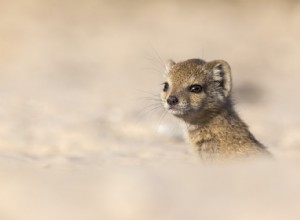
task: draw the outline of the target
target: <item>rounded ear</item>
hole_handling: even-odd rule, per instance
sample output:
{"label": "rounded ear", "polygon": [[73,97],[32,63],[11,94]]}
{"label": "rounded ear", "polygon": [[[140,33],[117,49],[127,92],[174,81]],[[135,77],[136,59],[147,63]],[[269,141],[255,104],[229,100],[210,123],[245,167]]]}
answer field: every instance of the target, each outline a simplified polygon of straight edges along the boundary
{"label": "rounded ear", "polygon": [[213,81],[215,81],[217,86],[222,88],[224,96],[226,97],[230,95],[232,86],[231,71],[231,69],[229,65],[226,61],[222,60],[211,61],[210,63],[212,67],[212,72]]}
{"label": "rounded ear", "polygon": [[173,60],[168,60],[165,65],[165,72],[164,76],[165,78],[168,74],[172,67],[173,66],[176,64]]}

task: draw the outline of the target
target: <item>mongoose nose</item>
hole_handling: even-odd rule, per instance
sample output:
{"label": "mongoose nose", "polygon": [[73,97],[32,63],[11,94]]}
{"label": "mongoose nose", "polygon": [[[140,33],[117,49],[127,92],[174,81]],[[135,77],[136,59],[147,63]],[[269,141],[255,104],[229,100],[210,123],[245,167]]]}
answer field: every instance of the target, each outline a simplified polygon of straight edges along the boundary
{"label": "mongoose nose", "polygon": [[167,103],[170,105],[176,105],[179,101],[177,97],[175,96],[169,96],[167,100]]}

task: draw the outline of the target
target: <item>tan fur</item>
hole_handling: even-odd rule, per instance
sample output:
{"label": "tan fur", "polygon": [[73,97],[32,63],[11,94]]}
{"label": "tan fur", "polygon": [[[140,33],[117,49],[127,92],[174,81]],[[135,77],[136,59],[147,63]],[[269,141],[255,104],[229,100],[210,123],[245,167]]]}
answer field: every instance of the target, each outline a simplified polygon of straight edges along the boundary
{"label": "tan fur", "polygon": [[[231,98],[231,87],[232,87],[230,67],[226,61],[219,60],[208,62],[198,59],[193,59],[177,63],[171,61],[166,65],[165,84],[165,88],[161,95],[164,106],[168,111],[185,122],[187,130],[189,142],[193,145],[203,160],[217,160],[242,158],[256,156],[268,155],[269,153],[262,144],[255,139],[248,129],[247,125],[242,121],[234,110]],[[191,85],[202,88],[201,92],[191,92]],[[172,96],[176,100],[176,104],[169,104],[167,100]]]}

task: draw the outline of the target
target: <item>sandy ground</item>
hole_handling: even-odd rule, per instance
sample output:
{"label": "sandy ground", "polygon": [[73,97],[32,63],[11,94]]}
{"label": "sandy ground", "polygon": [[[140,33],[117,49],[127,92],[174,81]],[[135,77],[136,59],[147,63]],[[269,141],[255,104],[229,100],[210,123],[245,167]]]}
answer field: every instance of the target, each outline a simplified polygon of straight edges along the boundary
{"label": "sandy ground", "polygon": [[[0,220],[7,220],[69,220],[86,219],[121,220],[244,219],[267,220],[300,219],[300,104],[299,100],[300,14],[300,1],[213,1],[209,3],[194,1],[92,1],[62,1],[14,0],[0,2],[0,193]],[[258,139],[265,144],[274,155],[274,161],[257,161],[253,163],[209,166],[200,165],[195,154],[185,142],[178,121],[166,115],[156,99],[161,91],[163,62],[170,58],[178,61],[198,57],[206,60],[223,59],[229,62],[233,70],[234,94],[238,111]]]}

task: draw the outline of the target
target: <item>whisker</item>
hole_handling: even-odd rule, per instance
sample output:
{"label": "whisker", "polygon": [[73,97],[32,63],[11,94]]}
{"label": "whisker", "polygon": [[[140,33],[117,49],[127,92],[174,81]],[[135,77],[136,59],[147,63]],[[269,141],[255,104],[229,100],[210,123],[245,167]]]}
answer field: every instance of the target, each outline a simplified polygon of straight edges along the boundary
{"label": "whisker", "polygon": [[142,110],[141,108],[142,111],[147,110],[150,108],[155,107],[162,107],[162,105],[158,103],[154,103],[147,106],[144,106]]}
{"label": "whisker", "polygon": [[143,68],[147,71],[155,72],[160,74],[161,76],[165,74],[165,63],[163,59],[161,57],[158,52],[151,43],[150,43],[148,47],[145,50],[142,56],[148,62],[146,62],[147,64],[145,68]]}
{"label": "whisker", "polygon": [[156,95],[150,95],[148,96],[141,96],[137,98],[140,99],[144,99],[142,98],[147,99],[160,100],[161,100],[160,96]]}
{"label": "whisker", "polygon": [[167,112],[168,111],[164,110],[158,121],[158,127],[161,126],[161,125],[163,121],[163,120],[167,114]]}
{"label": "whisker", "polygon": [[145,94],[156,95],[157,95],[157,94],[153,92],[147,91],[140,89],[134,89],[137,91]]}
{"label": "whisker", "polygon": [[136,91],[141,92],[146,94],[155,96],[159,97],[159,94],[155,93],[157,92],[152,92],[139,89],[135,89]]}
{"label": "whisker", "polygon": [[151,50],[150,53],[151,51],[153,55],[152,55],[149,53],[145,54],[149,56],[147,57],[153,59],[153,61],[157,61],[155,62],[160,65],[160,68],[161,66],[164,70],[165,66],[165,63],[161,57],[158,52],[152,44],[150,43],[149,45]]}
{"label": "whisker", "polygon": [[143,67],[142,70],[144,71],[148,71],[152,72],[152,71],[157,73],[161,75],[165,74],[164,73],[164,68],[155,66],[150,66],[152,67]]}
{"label": "whisker", "polygon": [[143,107],[137,116],[137,117],[141,119],[142,118],[149,117],[149,115],[155,113],[156,110],[160,110],[164,108],[163,107],[162,105],[157,103],[152,103],[154,104],[151,104],[147,106]]}
{"label": "whisker", "polygon": [[137,101],[142,102],[146,102],[146,101],[150,103],[155,103],[162,104],[160,99],[146,98],[148,97],[144,97],[140,98],[136,98]]}

